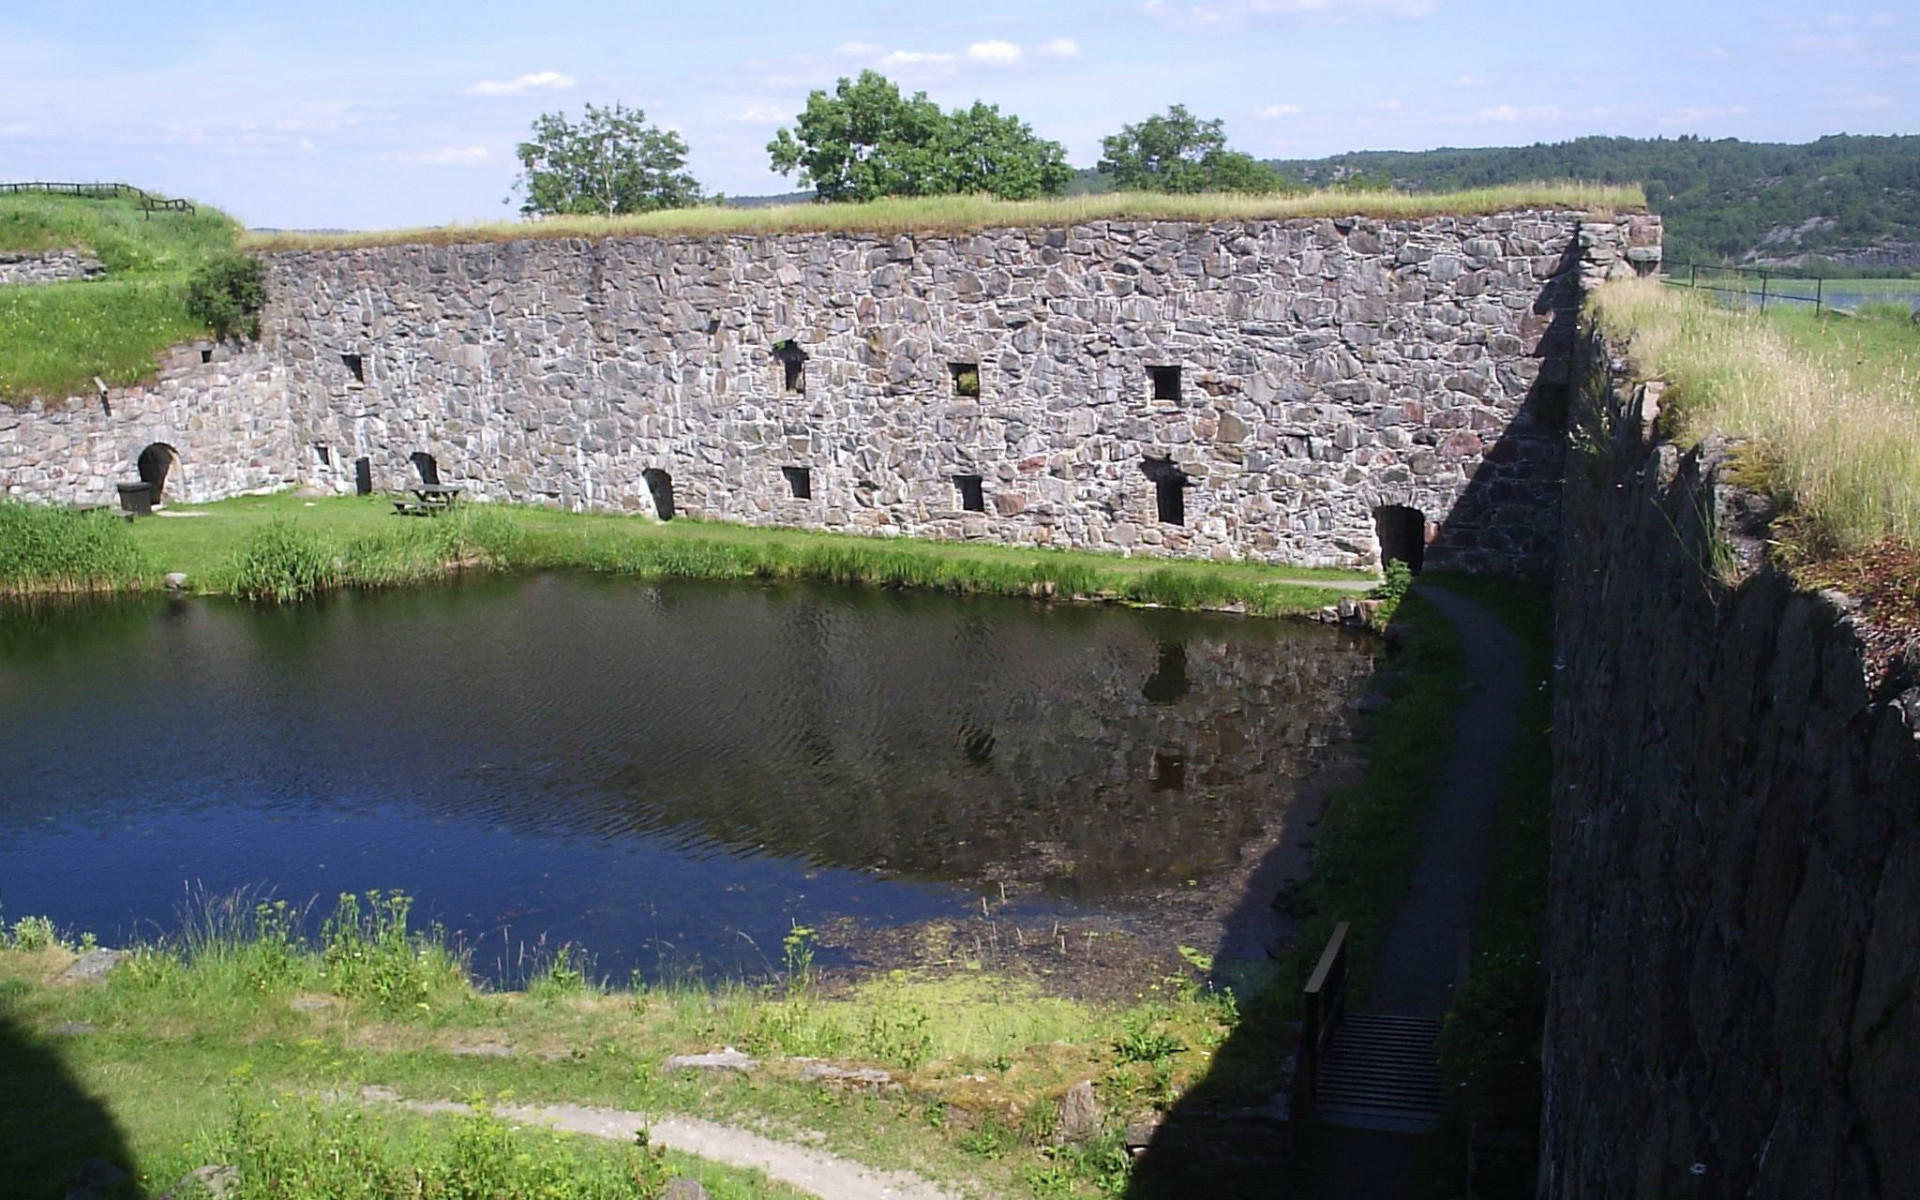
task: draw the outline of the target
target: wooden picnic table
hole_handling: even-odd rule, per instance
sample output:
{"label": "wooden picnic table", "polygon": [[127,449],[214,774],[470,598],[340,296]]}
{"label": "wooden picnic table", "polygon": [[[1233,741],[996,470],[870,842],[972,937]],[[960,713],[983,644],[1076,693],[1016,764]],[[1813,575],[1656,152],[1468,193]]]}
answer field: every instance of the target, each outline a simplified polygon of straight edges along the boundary
{"label": "wooden picnic table", "polygon": [[436,516],[451,510],[455,506],[462,491],[459,487],[435,484],[417,486],[409,490],[416,499],[397,498],[392,501],[396,512],[401,515]]}

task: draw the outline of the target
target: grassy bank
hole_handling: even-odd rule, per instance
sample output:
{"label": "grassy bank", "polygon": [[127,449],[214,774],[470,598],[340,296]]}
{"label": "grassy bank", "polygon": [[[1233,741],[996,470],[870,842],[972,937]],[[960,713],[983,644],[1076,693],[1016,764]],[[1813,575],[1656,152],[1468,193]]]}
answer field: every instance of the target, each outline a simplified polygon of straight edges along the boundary
{"label": "grassy bank", "polygon": [[98,258],[108,270],[103,278],[86,282],[0,287],[0,399],[57,398],[91,393],[96,375],[111,384],[134,383],[152,374],[158,356],[171,345],[206,335],[205,327],[187,313],[185,282],[194,269],[215,256],[232,252],[240,232],[237,223],[214,209],[146,214],[130,199],[91,200],[45,195],[0,195],[0,251],[30,251],[78,248]]}
{"label": "grassy bank", "polygon": [[377,496],[307,500],[287,494],[173,508],[183,515],[139,521],[132,528],[132,543],[159,572],[183,571],[200,591],[285,601],[338,587],[375,587],[434,581],[462,571],[576,569],[649,578],[798,580],[1006,595],[1098,598],[1182,608],[1243,608],[1252,614],[1275,615],[1312,610],[1339,598],[1322,584],[1367,580],[1363,573],[1223,563],[1181,563],[1101,554],[761,528],[684,520],[663,524],[636,517],[478,504],[440,520],[400,518]]}
{"label": "grassy bank", "polygon": [[246,247],[266,251],[420,244],[453,244],[535,238],[600,238],[620,236],[713,236],[824,232],[883,234],[975,232],[991,228],[1067,225],[1109,219],[1209,221],[1348,216],[1406,219],[1438,215],[1482,215],[1521,209],[1583,210],[1599,213],[1644,210],[1646,201],[1640,188],[1570,182],[1542,182],[1441,193],[1371,193],[1317,192],[1300,195],[1113,193],[1021,202],[1001,201],[979,195],[890,199],[858,204],[809,204],[752,208],[702,207],[611,218],[572,216],[529,222],[500,222],[338,234],[284,233],[248,237]]}
{"label": "grassy bank", "polygon": [[1920,338],[1920,329],[1898,311],[1862,315],[1732,312],[1652,281],[1625,281],[1602,288],[1590,302],[1603,330],[1626,345],[1638,375],[1670,382],[1664,400],[1663,431],[1685,444],[1715,432],[1754,438],[1753,472],[1780,500],[1789,518],[1775,532],[1798,543],[1799,558],[1849,553],[1890,539],[1909,545],[1920,542]]}
{"label": "grassy bank", "polygon": [[0,501],[0,595],[66,594],[137,590],[155,585],[160,578],[128,524],[105,514]]}
{"label": "grassy bank", "polygon": [[[1127,1119],[1167,1102],[1206,1068],[1235,1019],[1234,1004],[1173,965],[1129,1002],[1078,1001],[1045,994],[1023,977],[957,965],[853,982],[817,979],[804,932],[789,940],[785,971],[767,983],[604,991],[583,978],[575,958],[557,956],[525,992],[495,993],[467,983],[460,959],[438,936],[408,928],[404,903],[388,896],[349,901],[311,937],[296,912],[279,905],[214,904],[171,939],[137,948],[99,985],[59,986],[52,980],[73,958],[43,921],[16,921],[0,953],[0,1068],[11,1102],[0,1109],[0,1170],[21,1195],[58,1195],[85,1157],[118,1155],[155,1195],[186,1170],[211,1162],[279,1162],[311,1170],[313,1198],[371,1195],[294,1144],[343,1147],[370,1178],[406,1167],[453,1173],[471,1141],[511,1145],[531,1176],[584,1157],[594,1172],[631,1172],[631,1153],[619,1147],[563,1145],[487,1125],[419,1119],[383,1105],[374,1128],[357,1124],[361,1089],[376,1086],[404,1099],[600,1105],[650,1114],[692,1114],[829,1150],[866,1164],[965,1183],[977,1194],[1047,1197],[1110,1194],[1125,1183],[1120,1137]],[[801,1056],[885,1069],[891,1086],[847,1089],[803,1079]],[[761,1061],[753,1073],[661,1071],[666,1056],[715,1050],[733,1045]],[[1074,1141],[1057,1138],[1066,1091],[1091,1080],[1101,1111]],[[706,1173],[717,1195],[783,1195],[730,1172]],[[555,1196],[642,1193],[578,1191]]]}

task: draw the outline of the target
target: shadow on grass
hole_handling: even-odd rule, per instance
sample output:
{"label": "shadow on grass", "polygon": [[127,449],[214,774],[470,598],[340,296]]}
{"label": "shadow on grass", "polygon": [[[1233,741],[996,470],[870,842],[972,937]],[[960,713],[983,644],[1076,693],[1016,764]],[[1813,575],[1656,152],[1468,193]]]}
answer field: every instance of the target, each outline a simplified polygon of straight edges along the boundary
{"label": "shadow on grass", "polygon": [[81,1085],[50,1046],[7,1011],[0,993],[0,1192],[26,1200],[83,1194],[74,1186],[77,1172],[92,1158],[128,1171],[130,1177],[116,1188],[104,1186],[84,1194],[101,1197],[138,1195],[131,1182],[132,1158],[123,1135],[104,1105]]}

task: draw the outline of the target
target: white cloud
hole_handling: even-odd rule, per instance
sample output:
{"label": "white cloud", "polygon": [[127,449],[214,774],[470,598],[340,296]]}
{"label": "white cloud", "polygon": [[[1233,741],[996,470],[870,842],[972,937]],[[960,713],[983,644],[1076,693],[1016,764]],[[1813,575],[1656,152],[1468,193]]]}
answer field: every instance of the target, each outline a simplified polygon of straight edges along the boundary
{"label": "white cloud", "polygon": [[1279,119],[1303,114],[1304,110],[1301,106],[1286,104],[1276,104],[1263,107],[1255,111],[1254,116],[1261,119]]}
{"label": "white cloud", "polygon": [[884,47],[876,44],[856,41],[843,42],[833,50],[834,57],[849,58],[869,58],[884,52]]}
{"label": "white cloud", "polygon": [[956,61],[957,56],[951,53],[902,51],[897,50],[888,53],[878,60],[878,65],[884,68],[892,68],[926,66],[944,66]]}
{"label": "white cloud", "polygon": [[1469,74],[1461,76],[1455,80],[1455,86],[1462,87],[1475,87],[1484,86],[1485,81],[1482,78]]}
{"label": "white cloud", "polygon": [[1814,52],[1831,52],[1854,53],[1863,49],[1866,45],[1861,38],[1851,35],[1840,36],[1815,34],[1808,34],[1795,37],[1788,44],[1795,50]]}
{"label": "white cloud", "polygon": [[389,152],[375,155],[377,161],[416,166],[448,166],[452,167],[477,165],[489,161],[493,155],[486,147],[478,145],[445,147],[433,150]]}
{"label": "white cloud", "polygon": [[1378,103],[1377,107],[1382,111],[1395,112],[1402,110],[1404,107],[1404,102],[1399,99],[1387,99]]}
{"label": "white cloud", "polygon": [[510,80],[482,80],[464,89],[464,94],[482,96],[494,96],[517,95],[533,91],[550,90],[564,90],[572,88],[577,82],[574,77],[555,71],[547,70],[520,75]]}
{"label": "white cloud", "polygon": [[1074,39],[1062,37],[1050,40],[1035,47],[1034,52],[1041,57],[1066,58],[1078,57],[1082,51]]}
{"label": "white cloud", "polygon": [[1720,118],[1745,115],[1749,110],[1745,104],[1720,107],[1685,107],[1674,110],[1658,119],[1660,124],[1671,126],[1690,126]]}
{"label": "white cloud", "polygon": [[1520,107],[1507,104],[1501,104],[1482,109],[1470,115],[1468,119],[1475,123],[1512,123],[1529,120],[1549,120],[1559,117],[1563,112],[1558,106],[1542,106]]}
{"label": "white cloud", "polygon": [[749,104],[745,108],[726,117],[727,122],[737,124],[768,126],[778,125],[790,119],[791,113],[769,105]]}
{"label": "white cloud", "polygon": [[1018,63],[1024,53],[1018,45],[1002,40],[995,39],[975,43],[969,46],[966,51],[967,58],[975,62],[998,66],[1006,66]]}
{"label": "white cloud", "polygon": [[1172,0],[1145,0],[1140,10],[1151,16],[1191,26],[1233,26],[1245,21],[1272,18],[1300,18],[1339,23],[1371,17],[1413,19],[1428,16],[1439,7],[1438,0],[1209,0],[1203,3],[1177,3]]}

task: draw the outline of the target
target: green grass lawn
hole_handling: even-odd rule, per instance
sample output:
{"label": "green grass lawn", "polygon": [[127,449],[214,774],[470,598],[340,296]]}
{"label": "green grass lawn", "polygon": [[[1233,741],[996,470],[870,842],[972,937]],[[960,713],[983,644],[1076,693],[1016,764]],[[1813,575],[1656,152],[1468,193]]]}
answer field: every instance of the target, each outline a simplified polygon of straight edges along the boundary
{"label": "green grass lawn", "polygon": [[442,579],[451,569],[584,569],[652,577],[800,579],[1026,595],[1088,596],[1193,608],[1243,607],[1252,613],[1277,614],[1315,609],[1340,598],[1332,585],[1372,582],[1365,572],[1139,558],[1093,553],[763,528],[680,519],[666,524],[635,516],[566,513],[534,507],[470,504],[462,514],[443,518],[399,518],[383,497],[304,498],[284,493],[185,507],[133,524],[131,537],[153,574],[184,571],[199,591],[246,593],[235,558],[270,532],[289,533],[335,564],[333,586],[381,585]]}
{"label": "green grass lawn", "polygon": [[[1005,1197],[1096,1196],[1125,1179],[1119,1139],[1128,1120],[1165,1103],[1206,1070],[1236,1017],[1234,1002],[1207,989],[1192,970],[1145,955],[1138,1000],[1075,1000],[1045,993],[1026,977],[966,964],[899,970],[861,982],[821,983],[802,963],[771,983],[599,991],[559,962],[524,993],[497,993],[470,986],[434,940],[379,930],[364,939],[307,938],[243,913],[227,934],[139,949],[100,986],[56,986],[51,980],[73,955],[33,919],[0,936],[0,1081],[11,1101],[0,1108],[0,1171],[14,1196],[57,1196],[87,1156],[115,1157],[146,1177],[149,1196],[201,1164],[265,1156],[250,1125],[285,1126],[325,1097],[350,1098],[328,1119],[346,1121],[362,1088],[379,1087],[413,1100],[526,1104],[574,1103],[722,1121],[885,1169],[904,1169]],[[1061,1096],[1080,1080],[1093,1080],[1104,1117],[1082,1146],[1054,1145]],[[803,1080],[799,1056],[884,1068],[899,1087],[848,1091]],[[766,1064],[754,1073],[661,1073],[665,1056],[737,1046]],[[701,1172],[720,1196],[790,1195],[731,1170]],[[407,1138],[405,1113],[382,1107],[365,1139]],[[344,1200],[364,1193],[329,1184],[301,1193],[317,1200]],[[536,1159],[571,1151],[531,1138],[520,1151]],[[474,1056],[456,1052],[475,1045],[510,1047],[511,1054]],[[616,1156],[617,1147],[590,1143],[577,1153]],[[1244,1103],[1266,1095],[1272,1080],[1259,1079]]]}
{"label": "green grass lawn", "polygon": [[144,214],[132,199],[96,200],[25,194],[0,196],[0,250],[29,251],[76,248],[92,253],[108,267],[104,278],[81,283],[0,287],[0,401],[89,394],[95,375],[114,385],[135,382],[153,373],[158,355],[172,345],[206,335],[206,330],[186,313],[183,285],[195,266],[233,249],[240,233],[239,224],[216,210]]}

